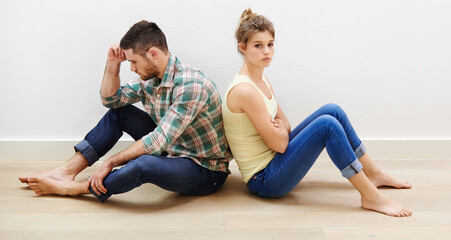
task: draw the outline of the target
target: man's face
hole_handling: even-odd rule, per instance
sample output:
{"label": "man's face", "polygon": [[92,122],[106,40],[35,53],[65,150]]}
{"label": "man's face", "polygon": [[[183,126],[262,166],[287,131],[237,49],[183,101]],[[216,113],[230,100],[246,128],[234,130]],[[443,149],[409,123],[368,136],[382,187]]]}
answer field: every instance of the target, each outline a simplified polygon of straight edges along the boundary
{"label": "man's face", "polygon": [[133,49],[127,49],[123,52],[125,52],[126,58],[131,64],[131,68],[130,69],[131,71],[136,73],[140,76],[142,80],[149,80],[153,78],[158,76],[159,74],[156,63],[145,56],[140,55],[133,52]]}

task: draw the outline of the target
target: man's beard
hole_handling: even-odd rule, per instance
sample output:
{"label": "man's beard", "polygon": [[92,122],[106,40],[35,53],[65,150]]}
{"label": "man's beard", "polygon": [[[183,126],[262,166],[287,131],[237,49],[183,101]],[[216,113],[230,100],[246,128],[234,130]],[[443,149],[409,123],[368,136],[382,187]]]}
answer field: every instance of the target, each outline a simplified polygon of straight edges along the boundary
{"label": "man's beard", "polygon": [[156,64],[148,59],[146,59],[146,63],[147,63],[146,67],[143,72],[141,75],[141,73],[139,74],[142,80],[144,80],[144,81],[152,79],[158,76],[159,74],[158,70],[157,69]]}

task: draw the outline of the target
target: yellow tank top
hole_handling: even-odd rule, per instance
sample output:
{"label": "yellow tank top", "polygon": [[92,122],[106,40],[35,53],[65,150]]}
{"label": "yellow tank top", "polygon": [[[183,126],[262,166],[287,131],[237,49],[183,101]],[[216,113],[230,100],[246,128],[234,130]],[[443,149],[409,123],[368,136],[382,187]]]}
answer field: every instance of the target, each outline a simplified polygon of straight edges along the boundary
{"label": "yellow tank top", "polygon": [[227,98],[229,93],[232,88],[241,83],[249,83],[253,85],[261,95],[267,108],[268,113],[273,119],[277,114],[278,105],[273,93],[266,79],[264,77],[263,79],[271,93],[271,99],[267,98],[263,93],[248,76],[237,74],[226,91],[222,104],[222,111],[225,131],[227,140],[231,149],[233,155],[238,165],[244,181],[246,184],[254,174],[266,167],[276,154],[275,151],[268,147],[260,135],[252,124],[246,113],[234,113],[229,110],[227,106]]}

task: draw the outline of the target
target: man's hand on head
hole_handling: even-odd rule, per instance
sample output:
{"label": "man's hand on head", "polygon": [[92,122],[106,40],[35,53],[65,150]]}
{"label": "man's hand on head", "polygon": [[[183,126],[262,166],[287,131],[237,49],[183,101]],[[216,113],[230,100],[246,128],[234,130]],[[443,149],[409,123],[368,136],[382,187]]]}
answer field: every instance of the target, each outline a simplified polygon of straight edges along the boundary
{"label": "man's hand on head", "polygon": [[119,43],[115,43],[111,45],[108,51],[108,62],[115,63],[120,63],[126,60],[124,49],[120,48],[120,47]]}

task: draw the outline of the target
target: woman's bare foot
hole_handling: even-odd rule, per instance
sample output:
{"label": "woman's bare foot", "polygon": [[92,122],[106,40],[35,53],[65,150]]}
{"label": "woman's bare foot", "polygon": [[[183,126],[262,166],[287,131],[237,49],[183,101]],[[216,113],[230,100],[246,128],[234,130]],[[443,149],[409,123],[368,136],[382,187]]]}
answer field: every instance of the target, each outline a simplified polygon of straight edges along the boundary
{"label": "woman's bare foot", "polygon": [[367,175],[370,181],[377,187],[385,186],[392,187],[400,189],[410,189],[413,185],[407,182],[398,180],[382,171],[377,172],[379,173],[367,174]]}
{"label": "woman's bare foot", "polygon": [[24,176],[19,177],[18,179],[23,183],[28,183],[29,181],[27,180],[31,177],[46,177],[59,181],[67,182],[74,181],[75,179],[75,175],[71,174],[68,173],[63,170],[63,167],[58,167],[58,168],[51,170],[35,174]]}
{"label": "woman's bare foot", "polygon": [[369,199],[362,197],[361,201],[362,205],[362,208],[375,211],[386,214],[390,216],[401,217],[407,217],[412,215],[412,211],[408,209],[403,205],[393,200],[386,196],[381,193],[379,193],[376,197]]}
{"label": "woman's bare foot", "polygon": [[362,208],[375,211],[386,214],[390,216],[403,217],[410,216],[413,212],[404,206],[388,197],[378,190],[372,181],[367,177],[363,171],[361,171],[348,179],[355,188],[360,192],[361,198]]}
{"label": "woman's bare foot", "polygon": [[32,176],[34,177],[29,177],[27,181],[28,185],[36,194],[41,195],[47,195],[51,194],[62,195],[78,196],[82,194],[88,194],[89,192],[87,186],[87,182],[83,183],[79,183],[74,181],[69,182],[65,182],[56,180],[49,177],[41,176]]}
{"label": "woman's bare foot", "polygon": [[386,186],[390,187],[399,188],[405,188],[409,189],[413,186],[409,183],[404,181],[400,181],[384,172],[378,167],[367,153],[366,153],[358,160],[362,163],[365,174],[376,187]]}

